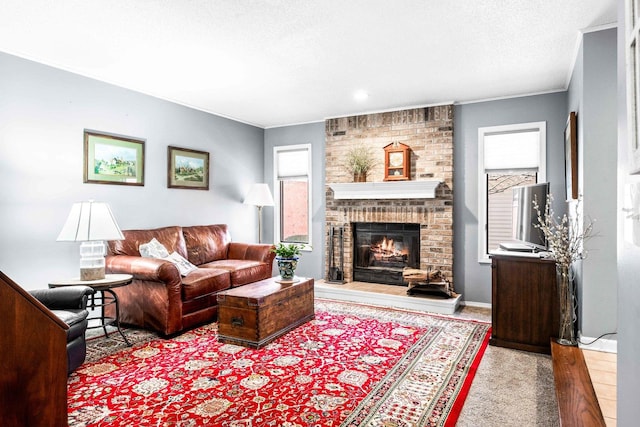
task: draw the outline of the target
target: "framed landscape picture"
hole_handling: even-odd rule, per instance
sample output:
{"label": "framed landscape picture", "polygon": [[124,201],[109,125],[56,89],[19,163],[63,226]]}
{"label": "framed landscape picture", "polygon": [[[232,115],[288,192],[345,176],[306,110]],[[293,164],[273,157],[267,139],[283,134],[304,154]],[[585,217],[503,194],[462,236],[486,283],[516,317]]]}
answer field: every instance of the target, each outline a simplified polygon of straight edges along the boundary
{"label": "framed landscape picture", "polygon": [[84,130],[84,183],[112,184],[142,186],[144,185],[144,139],[120,136],[94,131]]}
{"label": "framed landscape picture", "polygon": [[168,187],[173,188],[209,190],[209,153],[207,152],[169,146],[168,149]]}

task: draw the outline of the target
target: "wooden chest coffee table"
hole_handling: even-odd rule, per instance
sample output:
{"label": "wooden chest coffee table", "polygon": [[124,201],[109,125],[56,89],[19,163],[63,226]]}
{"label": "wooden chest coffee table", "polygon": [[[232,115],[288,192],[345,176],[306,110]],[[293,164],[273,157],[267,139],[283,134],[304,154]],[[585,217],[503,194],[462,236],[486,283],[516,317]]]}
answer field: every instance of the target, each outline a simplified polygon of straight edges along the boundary
{"label": "wooden chest coffee table", "polygon": [[293,283],[278,283],[279,277],[275,277],[221,292],[217,295],[218,309],[218,335],[221,342],[255,348],[260,348],[302,324],[314,318],[314,278],[299,278]]}

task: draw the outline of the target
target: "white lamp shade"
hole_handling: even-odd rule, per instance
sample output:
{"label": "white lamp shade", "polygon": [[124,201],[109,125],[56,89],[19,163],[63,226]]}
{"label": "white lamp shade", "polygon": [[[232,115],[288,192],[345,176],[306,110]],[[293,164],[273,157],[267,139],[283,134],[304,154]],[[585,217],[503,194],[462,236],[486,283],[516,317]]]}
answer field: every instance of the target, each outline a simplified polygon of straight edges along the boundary
{"label": "white lamp shade", "polygon": [[117,224],[108,204],[103,202],[87,201],[89,202],[82,202],[74,203],[67,219],[56,241],[89,241],[112,240],[124,240],[124,237]]}
{"label": "white lamp shade", "polygon": [[244,204],[247,204],[257,206],[273,206],[274,204],[273,198],[269,189],[268,185],[263,183],[259,183],[257,184],[253,184],[244,201]]}

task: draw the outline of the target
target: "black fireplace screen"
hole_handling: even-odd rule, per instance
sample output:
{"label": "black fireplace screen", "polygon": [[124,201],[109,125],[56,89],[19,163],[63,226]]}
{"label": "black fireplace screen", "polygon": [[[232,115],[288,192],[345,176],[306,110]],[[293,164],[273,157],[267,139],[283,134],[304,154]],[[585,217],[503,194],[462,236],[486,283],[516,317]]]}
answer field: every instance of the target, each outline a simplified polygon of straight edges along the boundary
{"label": "black fireplace screen", "polygon": [[411,223],[353,223],[354,247],[354,257],[353,280],[358,281],[403,285],[402,270],[406,267],[419,268],[420,262],[420,225]]}

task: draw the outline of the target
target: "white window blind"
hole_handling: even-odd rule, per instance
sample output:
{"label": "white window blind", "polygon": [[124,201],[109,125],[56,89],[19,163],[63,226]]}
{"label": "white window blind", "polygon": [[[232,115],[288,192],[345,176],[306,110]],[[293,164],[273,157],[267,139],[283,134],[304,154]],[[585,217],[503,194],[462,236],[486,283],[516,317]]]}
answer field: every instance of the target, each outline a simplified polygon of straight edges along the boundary
{"label": "white window blind", "polygon": [[537,171],[540,165],[540,131],[531,131],[490,134],[484,135],[484,168],[485,172],[495,171],[518,170],[528,170]]}
{"label": "white window blind", "polygon": [[285,150],[277,152],[277,178],[298,177],[307,176],[309,167],[309,149],[303,149],[301,150]]}

